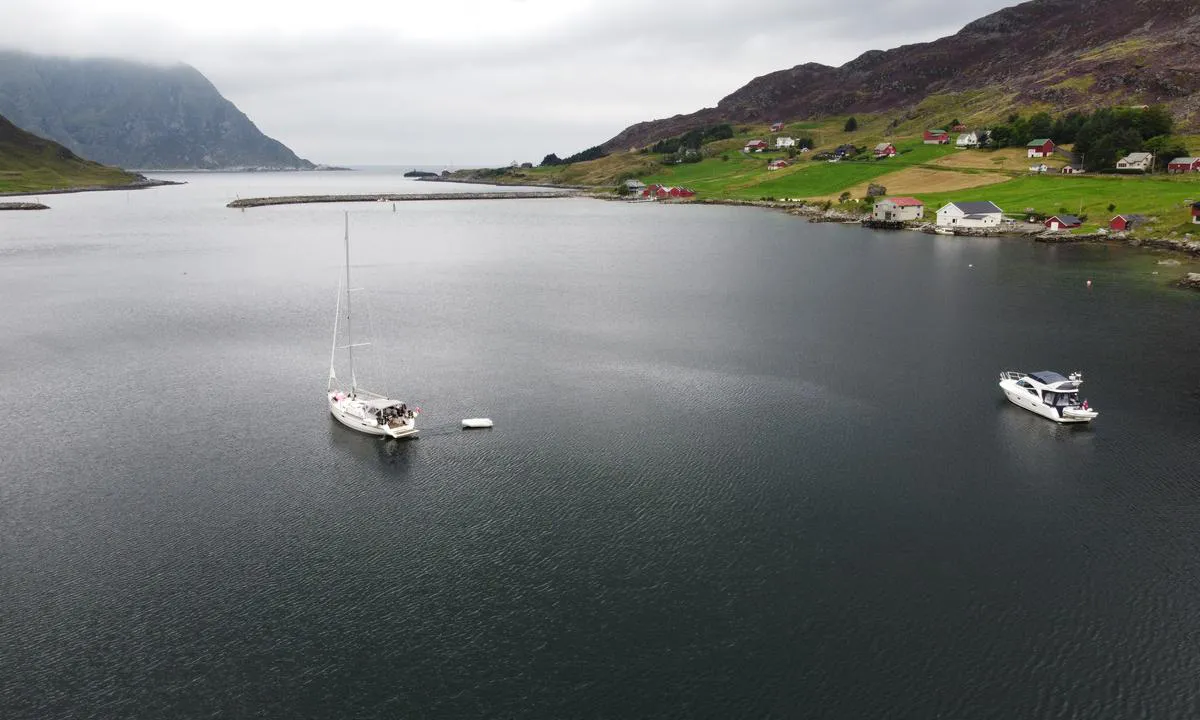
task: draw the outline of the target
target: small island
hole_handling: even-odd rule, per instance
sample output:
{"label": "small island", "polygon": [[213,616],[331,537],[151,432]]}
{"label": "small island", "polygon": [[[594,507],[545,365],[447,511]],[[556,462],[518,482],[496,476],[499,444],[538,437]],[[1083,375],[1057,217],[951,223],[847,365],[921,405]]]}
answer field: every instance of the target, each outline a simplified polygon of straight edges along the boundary
{"label": "small island", "polygon": [[21,202],[0,202],[0,211],[11,210],[45,210],[50,207],[41,203]]}
{"label": "small island", "polygon": [[406,171],[403,175],[404,177],[417,178],[421,178],[438,177],[438,173],[428,171],[414,170]]}

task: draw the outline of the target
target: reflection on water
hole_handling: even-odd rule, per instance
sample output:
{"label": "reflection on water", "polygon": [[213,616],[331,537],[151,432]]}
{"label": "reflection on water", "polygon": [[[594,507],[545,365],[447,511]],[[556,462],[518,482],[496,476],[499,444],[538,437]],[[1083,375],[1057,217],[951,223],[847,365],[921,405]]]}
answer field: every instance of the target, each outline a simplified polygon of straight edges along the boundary
{"label": "reflection on water", "polygon": [[420,435],[414,437],[398,439],[367,435],[347,428],[331,416],[329,420],[330,430],[330,439],[333,449],[353,463],[371,462],[389,470],[407,471],[411,465]]}

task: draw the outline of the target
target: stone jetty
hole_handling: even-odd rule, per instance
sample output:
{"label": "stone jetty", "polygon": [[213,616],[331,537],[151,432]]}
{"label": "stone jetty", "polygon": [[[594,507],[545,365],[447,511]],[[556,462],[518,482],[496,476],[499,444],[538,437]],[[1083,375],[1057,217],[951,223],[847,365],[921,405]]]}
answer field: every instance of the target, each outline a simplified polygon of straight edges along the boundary
{"label": "stone jetty", "polygon": [[49,206],[40,203],[32,202],[0,202],[0,211],[7,210],[42,210],[49,209]]}
{"label": "stone jetty", "polygon": [[322,203],[381,202],[427,201],[440,200],[486,200],[509,199],[542,199],[576,197],[583,195],[579,190],[566,190],[564,191],[535,191],[438,193],[388,194],[320,195],[296,196],[285,196],[238,199],[227,204],[228,208],[247,208],[278,205]]}

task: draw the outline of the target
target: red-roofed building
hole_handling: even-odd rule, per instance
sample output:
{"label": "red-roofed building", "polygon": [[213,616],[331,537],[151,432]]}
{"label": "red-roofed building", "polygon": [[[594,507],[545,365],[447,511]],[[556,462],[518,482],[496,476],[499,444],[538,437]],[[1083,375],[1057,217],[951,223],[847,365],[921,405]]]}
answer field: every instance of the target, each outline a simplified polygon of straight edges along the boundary
{"label": "red-roofed building", "polygon": [[759,139],[747,141],[744,147],[744,152],[760,152],[764,151],[769,147],[766,141]]}
{"label": "red-roofed building", "polygon": [[1192,205],[1191,209],[1192,219],[1193,223],[1200,224],[1200,202],[1197,202]]}
{"label": "red-roofed building", "polygon": [[894,197],[884,199],[876,202],[872,212],[872,219],[887,222],[897,222],[923,219],[924,211],[924,204],[915,198],[909,197]]}
{"label": "red-roofed building", "polygon": [[925,130],[923,137],[924,144],[950,144],[950,135],[946,130],[940,129],[935,129],[933,130]]}
{"label": "red-roofed building", "polygon": [[784,123],[780,122],[775,122],[770,127],[770,132],[778,132],[784,130]]}
{"label": "red-roofed building", "polygon": [[1139,219],[1135,216],[1123,215],[1118,215],[1110,220],[1109,229],[1122,232],[1131,230]]}

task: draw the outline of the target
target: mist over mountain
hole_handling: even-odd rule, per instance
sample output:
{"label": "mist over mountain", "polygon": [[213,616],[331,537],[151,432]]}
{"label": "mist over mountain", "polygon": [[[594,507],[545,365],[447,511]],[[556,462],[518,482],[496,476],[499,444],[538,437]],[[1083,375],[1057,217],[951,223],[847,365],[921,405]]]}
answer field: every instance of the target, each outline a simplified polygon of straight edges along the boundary
{"label": "mist over mountain", "polygon": [[163,66],[113,59],[77,59],[0,51],[0,113],[24,130],[58,142],[80,156],[109,165],[138,169],[230,169],[234,168],[313,169],[313,163],[299,157],[282,143],[265,135],[199,71],[185,64]]}

